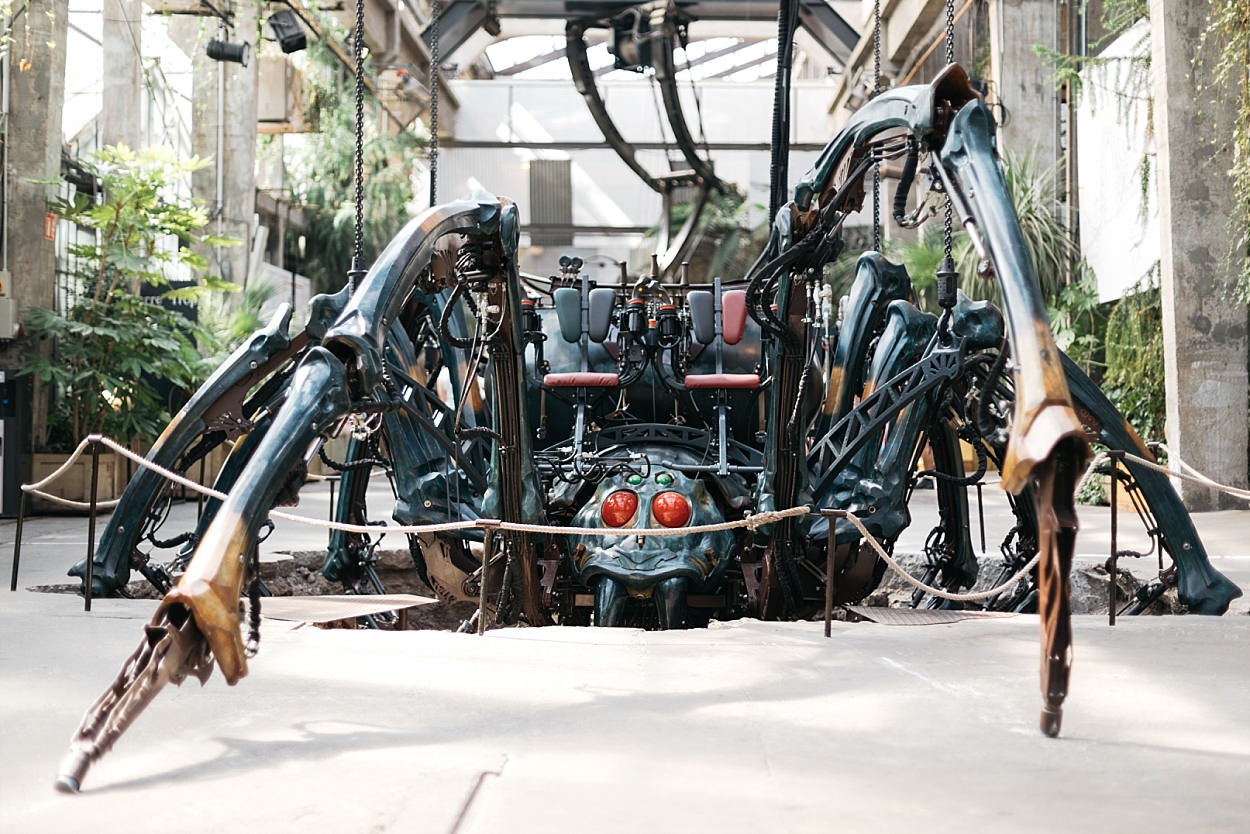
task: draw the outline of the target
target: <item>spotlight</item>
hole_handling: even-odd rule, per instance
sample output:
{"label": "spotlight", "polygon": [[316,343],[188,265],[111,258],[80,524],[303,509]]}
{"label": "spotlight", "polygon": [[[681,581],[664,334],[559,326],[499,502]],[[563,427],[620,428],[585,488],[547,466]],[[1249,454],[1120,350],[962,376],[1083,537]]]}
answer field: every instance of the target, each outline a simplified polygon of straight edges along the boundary
{"label": "spotlight", "polygon": [[240,43],[234,43],[216,40],[210,40],[206,47],[206,54],[212,60],[238,63],[245,67],[247,66],[251,50],[250,44],[246,42]]}
{"label": "spotlight", "polygon": [[307,47],[307,38],[298,18],[291,9],[281,9],[270,16],[268,23],[283,53],[287,54],[303,50]]}

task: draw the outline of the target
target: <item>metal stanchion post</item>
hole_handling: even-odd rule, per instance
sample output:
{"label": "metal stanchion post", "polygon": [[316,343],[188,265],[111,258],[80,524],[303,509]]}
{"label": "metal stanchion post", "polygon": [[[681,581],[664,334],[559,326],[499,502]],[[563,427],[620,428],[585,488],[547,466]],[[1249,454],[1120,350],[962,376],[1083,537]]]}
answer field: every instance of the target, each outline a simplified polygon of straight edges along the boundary
{"label": "metal stanchion post", "polygon": [[11,591],[16,591],[17,587],[19,563],[27,498],[26,492],[22,490],[19,496],[19,509],[16,526],[11,581]]}
{"label": "metal stanchion post", "polygon": [[483,539],[483,548],[479,598],[478,627],[478,635],[484,634],[486,627],[486,612],[488,568],[493,547],[494,527],[488,526],[484,528]]}
{"label": "metal stanchion post", "polygon": [[986,543],[985,522],[983,504],[983,498],[982,485],[979,481],[976,485],[978,500],[978,514],[979,520],[981,553],[984,555],[986,551]]}
{"label": "metal stanchion post", "polygon": [[1123,450],[1112,450],[1109,454],[1112,466],[1110,494],[1111,514],[1110,528],[1109,591],[1109,626],[1115,626],[1116,618],[1118,574],[1118,482],[1117,474],[1123,455]]}
{"label": "metal stanchion post", "polygon": [[828,519],[827,552],[825,582],[825,596],[824,625],[826,638],[831,637],[832,610],[835,586],[836,519],[844,516],[846,511],[838,510],[825,510],[820,512]]}
{"label": "metal stanchion post", "polygon": [[99,456],[99,443],[93,439],[91,446],[91,469],[89,495],[90,495],[88,537],[86,564],[86,573],[84,589],[84,611],[90,612],[92,607],[93,585],[93,571],[98,490]]}

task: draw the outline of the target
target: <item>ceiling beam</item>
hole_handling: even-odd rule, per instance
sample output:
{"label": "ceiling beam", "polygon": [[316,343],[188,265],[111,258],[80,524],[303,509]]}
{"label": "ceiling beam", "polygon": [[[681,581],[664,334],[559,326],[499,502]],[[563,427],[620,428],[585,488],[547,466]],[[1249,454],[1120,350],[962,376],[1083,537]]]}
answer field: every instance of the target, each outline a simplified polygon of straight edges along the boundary
{"label": "ceiling beam", "polygon": [[[447,0],[437,22],[441,54],[448,58],[483,26],[490,22],[506,21],[511,18],[565,20],[606,20],[632,4],[618,0],[497,0],[493,3],[483,0]],[[859,39],[859,33],[824,0],[800,0],[800,24],[821,46],[842,64],[849,57]],[[758,0],[689,0],[680,4],[680,9],[696,21],[727,21],[776,24],[776,5]],[[433,42],[434,26],[425,25],[422,35],[428,47]]]}

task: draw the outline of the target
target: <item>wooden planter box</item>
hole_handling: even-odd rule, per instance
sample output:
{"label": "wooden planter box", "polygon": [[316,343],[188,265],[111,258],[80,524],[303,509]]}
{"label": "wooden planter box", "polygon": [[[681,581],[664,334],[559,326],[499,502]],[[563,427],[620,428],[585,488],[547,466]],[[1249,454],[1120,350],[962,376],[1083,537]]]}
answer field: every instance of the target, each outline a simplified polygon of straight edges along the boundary
{"label": "wooden planter box", "polygon": [[[66,500],[86,502],[90,500],[90,478],[92,459],[89,451],[79,457],[72,467],[55,480],[41,490]],[[121,476],[120,457],[111,451],[99,454],[99,466],[97,478],[97,501],[109,501],[119,496],[121,488],[117,482]],[[65,453],[34,453],[31,459],[31,482],[37,482],[47,477],[61,467],[70,456]],[[31,494],[28,498],[28,511],[37,513],[56,512],[62,513],[87,512],[67,507]]]}
{"label": "wooden planter box", "polygon": [[[1134,513],[1136,509],[1129,491],[1125,487],[1122,481],[1116,488],[1116,505],[1119,511]],[[1109,506],[1111,493],[1111,475],[1101,475],[1099,479],[1102,495],[1103,503]],[[1123,472],[1124,468],[1121,464],[1120,468]]]}

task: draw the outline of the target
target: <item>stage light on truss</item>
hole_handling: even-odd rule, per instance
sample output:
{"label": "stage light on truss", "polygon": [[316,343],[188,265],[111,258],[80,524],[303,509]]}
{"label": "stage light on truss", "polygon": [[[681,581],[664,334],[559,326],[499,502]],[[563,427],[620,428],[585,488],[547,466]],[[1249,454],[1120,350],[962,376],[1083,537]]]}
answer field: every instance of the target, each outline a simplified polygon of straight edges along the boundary
{"label": "stage light on truss", "polygon": [[210,40],[206,46],[206,54],[211,60],[237,63],[246,67],[250,58],[251,48],[249,43],[245,42],[239,43],[217,40]]}
{"label": "stage light on truss", "polygon": [[291,9],[282,9],[272,14],[267,21],[283,53],[288,54],[306,49],[307,45],[307,37],[296,14]]}

